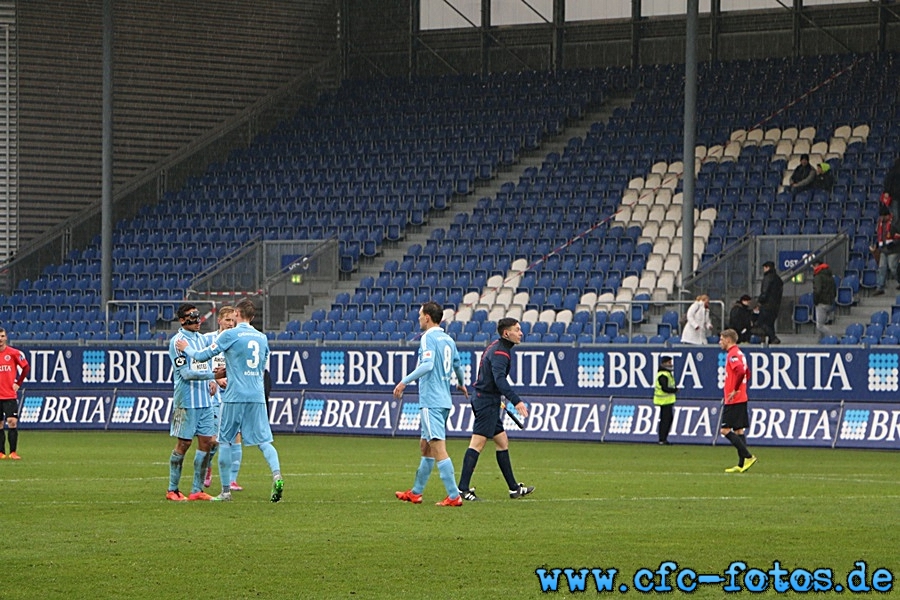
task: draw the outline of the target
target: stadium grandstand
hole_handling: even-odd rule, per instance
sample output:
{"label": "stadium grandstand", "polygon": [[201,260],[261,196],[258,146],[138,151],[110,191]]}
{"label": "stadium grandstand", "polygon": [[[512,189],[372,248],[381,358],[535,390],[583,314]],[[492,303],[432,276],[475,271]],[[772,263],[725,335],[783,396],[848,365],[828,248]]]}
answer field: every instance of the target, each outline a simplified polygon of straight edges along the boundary
{"label": "stadium grandstand", "polygon": [[[263,308],[262,326],[274,342],[287,344],[406,343],[415,338],[418,308],[427,299],[445,305],[445,329],[460,343],[486,345],[503,315],[521,319],[526,344],[679,344],[679,319],[696,294],[710,294],[716,328],[742,293],[758,294],[762,262],[778,255],[815,252],[827,259],[836,275],[835,335],[818,339],[812,319],[811,275],[802,260],[779,269],[786,282],[778,329],[784,344],[900,345],[900,298],[874,296],[877,266],[870,252],[885,175],[900,153],[899,44],[891,43],[896,9],[882,3],[794,4],[749,11],[720,0],[700,4],[706,49],[698,62],[693,173],[685,173],[685,15],[625,13],[566,21],[562,0],[539,3],[549,18],[529,23],[439,25],[457,18],[424,1],[413,2],[420,21],[410,28],[408,2],[395,2],[376,19],[371,4],[338,3],[349,18],[374,17],[363,33],[335,18],[323,0],[254,23],[260,32],[287,17],[305,25],[276,27],[273,47],[250,42],[236,72],[215,63],[190,35],[172,31],[152,8],[133,12],[179,41],[185,63],[158,54],[160,82],[169,69],[177,75],[159,89],[151,77],[130,83],[121,69],[114,79],[118,120],[113,153],[115,197],[108,231],[100,228],[100,105],[97,93],[94,119],[74,120],[57,155],[50,132],[68,107],[30,108],[51,74],[38,84],[22,72],[18,100],[17,197],[7,193],[7,256],[0,319],[14,343],[124,341],[160,346],[176,330],[175,308],[186,298],[214,309],[249,295]],[[18,15],[19,50],[19,69],[35,60],[42,39],[59,39],[44,16],[25,8]],[[786,186],[803,153],[835,174],[832,188],[792,194]],[[153,36],[130,21],[119,34],[151,49]],[[321,48],[323,23],[338,32],[339,57]],[[102,80],[73,74],[66,80],[98,92]],[[380,53],[372,41],[384,20],[393,20]],[[419,50],[403,60],[403,31]],[[117,58],[136,70],[139,60],[120,48]],[[82,131],[91,131],[88,150],[75,148]],[[252,22],[259,16],[232,9],[228,16]],[[691,255],[682,252],[685,229],[693,235]],[[190,80],[196,75],[205,94],[196,95]],[[104,15],[83,15],[83,29]],[[865,45],[849,43],[874,30]],[[727,25],[744,35],[715,33]],[[187,25],[205,15],[186,12]],[[639,24],[647,33],[621,33]],[[622,43],[634,48],[621,59]]]}

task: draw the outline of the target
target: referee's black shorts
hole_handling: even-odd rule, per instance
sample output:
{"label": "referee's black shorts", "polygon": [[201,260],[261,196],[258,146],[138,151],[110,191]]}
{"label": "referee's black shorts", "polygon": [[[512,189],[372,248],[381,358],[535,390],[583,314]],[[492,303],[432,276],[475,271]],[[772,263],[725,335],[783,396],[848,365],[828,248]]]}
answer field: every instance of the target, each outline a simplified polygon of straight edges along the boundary
{"label": "referee's black shorts", "polygon": [[497,435],[505,431],[502,418],[500,414],[500,397],[483,396],[477,393],[471,404],[475,418],[472,433],[491,439]]}

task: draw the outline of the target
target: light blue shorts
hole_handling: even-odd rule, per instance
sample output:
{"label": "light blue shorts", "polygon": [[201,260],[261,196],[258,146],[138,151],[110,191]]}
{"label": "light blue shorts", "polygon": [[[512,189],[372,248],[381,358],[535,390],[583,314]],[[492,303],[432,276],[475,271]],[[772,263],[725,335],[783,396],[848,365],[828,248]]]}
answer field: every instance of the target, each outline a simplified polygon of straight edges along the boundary
{"label": "light blue shorts", "polygon": [[214,409],[211,407],[196,409],[174,408],[172,414],[170,428],[170,436],[189,440],[196,436],[207,436],[211,437],[216,435],[218,427],[216,422]]}
{"label": "light blue shorts", "polygon": [[421,438],[427,441],[436,440],[446,440],[446,424],[449,417],[450,409],[420,407],[420,416]]}
{"label": "light blue shorts", "polygon": [[268,417],[267,405],[261,402],[253,403],[240,403],[224,402],[221,407],[220,428],[220,440],[229,443],[234,443],[238,432],[242,437],[242,441],[244,445],[252,446],[274,441]]}

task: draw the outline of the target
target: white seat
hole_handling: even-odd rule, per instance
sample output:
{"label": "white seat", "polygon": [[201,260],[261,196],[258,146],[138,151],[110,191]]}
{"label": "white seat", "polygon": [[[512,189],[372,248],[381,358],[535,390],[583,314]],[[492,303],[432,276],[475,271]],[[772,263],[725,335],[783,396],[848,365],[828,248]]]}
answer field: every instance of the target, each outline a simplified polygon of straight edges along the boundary
{"label": "white seat", "polygon": [[665,219],[668,221],[672,221],[677,223],[682,220],[683,205],[675,204],[671,204],[667,209]]}
{"label": "white seat", "polygon": [[747,139],[747,131],[744,129],[737,129],[732,132],[729,138],[729,141],[733,141],[742,142]]}
{"label": "white seat", "polygon": [[452,322],[455,318],[456,312],[453,308],[446,308],[443,312],[442,322],[448,323]]}
{"label": "white seat", "polygon": [[630,288],[626,288],[623,286],[619,288],[616,294],[615,300],[619,303],[628,302],[632,300],[634,294],[634,290]]}
{"label": "white seat", "polygon": [[678,183],[682,176],[682,172],[681,171],[677,172],[668,172],[664,177],[661,184],[662,189],[673,190],[678,186]]}
{"label": "white seat", "polygon": [[632,218],[632,206],[628,205],[624,205],[613,215],[613,221],[619,224],[626,225],[631,222]]}
{"label": "white seat", "polygon": [[644,185],[644,189],[654,190],[660,186],[662,181],[662,174],[656,173],[652,173],[647,176]]}
{"label": "white seat", "polygon": [[648,293],[652,293],[652,290],[656,288],[657,282],[658,273],[649,271],[645,269],[641,276],[639,283],[639,289],[644,289],[648,290]]}
{"label": "white seat", "polygon": [[707,154],[707,147],[704,145],[699,145],[695,147],[695,158],[698,159],[694,162],[700,162],[706,158]]}
{"label": "white seat", "polygon": [[764,131],[758,128],[750,130],[747,134],[747,137],[745,141],[745,145],[758,145],[763,141]]}
{"label": "white seat", "polygon": [[523,314],[524,306],[511,306],[508,310],[505,316],[516,319],[521,322]]}
{"label": "white seat", "polygon": [[508,271],[502,285],[501,290],[505,288],[514,290],[518,288],[520,284],[523,275],[519,272]]}
{"label": "white seat", "polygon": [[696,223],[694,232],[696,237],[706,240],[709,238],[711,232],[712,226],[711,222],[701,219]]}
{"label": "white seat", "polygon": [[794,144],[793,150],[793,154],[809,154],[811,151],[811,144],[810,140],[803,138],[798,138]]}
{"label": "white seat", "polygon": [[648,206],[640,204],[634,207],[632,213],[630,223],[638,225],[642,225],[647,222],[650,210]]}
{"label": "white seat", "polygon": [[857,138],[862,141],[866,141],[870,132],[870,127],[866,124],[855,126],[852,133],[851,138]]}
{"label": "white seat", "polygon": [[519,306],[523,308],[526,306],[530,298],[530,292],[524,291],[522,292],[518,292],[514,295],[510,306]]}
{"label": "white seat", "polygon": [[657,254],[665,256],[669,253],[671,246],[671,237],[662,237],[662,236],[654,242],[653,250],[653,254]]}
{"label": "white seat", "polygon": [[567,325],[571,323],[573,318],[573,312],[568,309],[563,309],[556,314],[556,322],[560,322]]}
{"label": "white seat", "polygon": [[473,305],[479,302],[480,294],[481,293],[474,291],[465,294],[463,298],[463,305]]}
{"label": "white seat", "polygon": [[465,323],[470,321],[472,317],[473,311],[471,306],[463,306],[456,309],[455,320],[457,321]]}
{"label": "white seat", "polygon": [[640,190],[645,187],[644,182],[644,178],[640,177],[635,177],[630,180],[628,184],[628,189]]}
{"label": "white seat", "polygon": [[668,169],[668,163],[664,161],[660,161],[653,164],[651,168],[651,173],[660,174],[664,174]]}
{"label": "white seat", "polygon": [[664,220],[660,227],[659,235],[664,238],[669,239],[675,236],[677,229],[676,223],[672,221]]}
{"label": "white seat", "polygon": [[682,266],[682,258],[680,254],[670,254],[666,259],[664,264],[663,271],[667,271],[676,272],[680,271]]}
{"label": "white seat", "polygon": [[834,154],[840,156],[842,156],[846,153],[847,143],[845,139],[835,137],[837,138],[833,138],[829,144],[826,154]]}
{"label": "white seat", "polygon": [[613,293],[609,292],[605,292],[599,296],[596,306],[597,310],[602,310],[609,311],[612,307],[615,301],[615,297]]}
{"label": "white seat", "polygon": [[620,291],[623,289],[629,289],[633,292],[639,285],[639,279],[637,275],[629,275],[622,280],[620,287]]}
{"label": "white seat", "polygon": [[538,321],[544,323],[551,324],[555,322],[556,318],[556,311],[553,309],[545,309],[539,313]]}
{"label": "white seat", "polygon": [[527,259],[523,258],[518,258],[513,261],[511,265],[510,270],[516,272],[521,272],[526,270],[529,263]]}
{"label": "white seat", "polygon": [[637,201],[637,205],[650,206],[654,204],[656,195],[656,189],[645,188],[640,190]]}
{"label": "white seat", "polygon": [[622,205],[630,205],[634,204],[638,201],[639,191],[636,189],[627,189],[623,192],[622,201]]}
{"label": "white seat", "polygon": [[837,126],[834,133],[833,138],[841,138],[845,140],[845,141],[850,138],[852,134],[852,130],[851,126],[847,125]]}
{"label": "white seat", "polygon": [[798,139],[799,133],[798,129],[795,127],[789,127],[782,130],[781,137],[782,140],[787,140],[794,141]]}
{"label": "white seat", "polygon": [[495,304],[491,309],[488,314],[488,320],[491,321],[496,322],[503,318],[507,316],[509,311],[507,307],[501,305]]}
{"label": "white seat", "polygon": [[579,304],[594,306],[597,301],[597,292],[589,291],[582,294],[579,301]]}
{"label": "white seat", "polygon": [[773,159],[776,157],[781,157],[786,158],[793,154],[793,149],[794,145],[792,140],[783,140],[778,141],[774,152]]}
{"label": "white seat", "polygon": [[499,305],[504,307],[504,309],[509,307],[512,303],[512,300],[515,293],[513,289],[507,288],[502,288],[497,294],[495,301],[495,306]]}
{"label": "white seat", "polygon": [[654,204],[666,207],[672,203],[672,189],[667,187],[663,187],[658,190],[654,200]]}
{"label": "white seat", "polygon": [[[644,272],[651,272],[657,274],[662,271],[663,265],[664,265],[665,255],[653,252],[648,257]],[[667,239],[665,243],[669,243]]]}
{"label": "white seat", "polygon": [[723,145],[715,145],[709,147],[707,152],[706,161],[719,162],[722,156],[724,149]]}
{"label": "white seat", "polygon": [[781,138],[781,129],[776,127],[774,128],[770,128],[766,130],[764,135],[763,140],[760,145],[765,145],[776,144]]}
{"label": "white seat", "polygon": [[737,141],[730,141],[726,146],[723,152],[723,159],[731,159],[736,160],[739,156],[742,148],[742,144]]}
{"label": "white seat", "polygon": [[805,139],[811,142],[815,139],[816,129],[810,126],[804,128],[799,131],[798,135],[798,139]]}
{"label": "white seat", "polygon": [[[682,250],[683,239],[680,233],[674,237],[670,241],[670,254],[681,254]],[[665,258],[668,259],[668,254]]]}
{"label": "white seat", "polygon": [[479,299],[478,304],[492,306],[496,301],[497,293],[496,289],[490,289],[482,294]]}
{"label": "white seat", "polygon": [[717,209],[713,207],[709,207],[702,210],[700,214],[700,219],[705,221],[714,222],[716,218],[717,214]]}
{"label": "white seat", "polygon": [[819,141],[812,144],[810,150],[810,154],[825,155],[828,151],[829,146],[828,142],[823,141]]}
{"label": "white seat", "polygon": [[665,218],[666,211],[666,207],[661,205],[655,205],[650,209],[648,217],[648,221],[651,222],[661,223]]}
{"label": "white seat", "polygon": [[792,154],[788,159],[787,166],[787,170],[792,173],[800,163],[800,154]]}
{"label": "white seat", "polygon": [[659,227],[659,223],[653,222],[645,221],[640,238],[641,240],[646,241],[653,243],[658,236]]}
{"label": "white seat", "polygon": [[671,294],[674,288],[675,278],[675,273],[670,271],[665,271],[660,274],[657,280],[657,289],[661,288],[665,290],[667,294]]}
{"label": "white seat", "polygon": [[504,279],[502,275],[496,274],[491,276],[487,279],[486,286],[487,289],[495,289],[500,288],[503,284]]}
{"label": "white seat", "polygon": [[521,321],[524,322],[534,323],[538,322],[539,312],[535,309],[529,309],[524,311],[522,315]]}

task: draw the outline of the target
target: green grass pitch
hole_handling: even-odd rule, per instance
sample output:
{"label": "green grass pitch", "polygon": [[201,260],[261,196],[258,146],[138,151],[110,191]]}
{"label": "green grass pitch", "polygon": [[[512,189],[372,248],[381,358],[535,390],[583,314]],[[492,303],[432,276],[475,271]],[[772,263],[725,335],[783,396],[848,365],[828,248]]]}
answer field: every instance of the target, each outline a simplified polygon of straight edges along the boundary
{"label": "green grass pitch", "polygon": [[[472,481],[485,501],[453,509],[433,506],[446,494],[435,470],[421,506],[400,503],[393,492],[410,488],[419,457],[417,440],[280,435],[276,439],[286,483],[283,502],[269,503],[270,476],[258,449],[246,447],[240,480],[245,489],[230,503],[174,503],[164,500],[172,441],[165,433],[87,432],[39,432],[22,430],[19,447],[23,461],[0,461],[0,497],[4,566],[0,574],[0,599],[148,598],[384,598],[545,597],[535,569],[617,569],[616,590],[600,596],[645,597],[631,587],[634,572],[670,561],[699,573],[721,573],[735,560],[766,571],[777,561],[788,570],[830,568],[839,582],[862,560],[869,568],[900,569],[900,456],[889,452],[757,447],[760,462],[744,475],[723,473],[737,458],[731,446],[714,447],[512,441],[511,455],[517,478],[537,488],[531,497],[510,501],[489,443]],[[703,585],[690,595],[677,591],[667,596],[702,598],[749,597],[748,593],[726,594],[720,585]],[[448,444],[458,475],[467,441],[453,439]],[[181,488],[188,493],[193,467],[186,464]],[[556,595],[571,595],[564,575]],[[583,596],[599,596],[590,578]],[[892,592],[879,597],[900,597],[896,581]]]}

